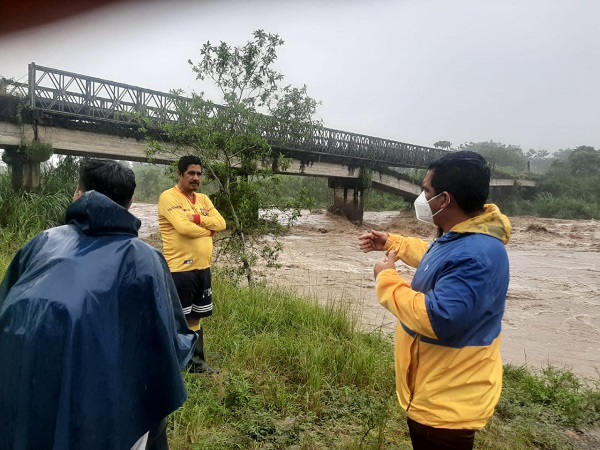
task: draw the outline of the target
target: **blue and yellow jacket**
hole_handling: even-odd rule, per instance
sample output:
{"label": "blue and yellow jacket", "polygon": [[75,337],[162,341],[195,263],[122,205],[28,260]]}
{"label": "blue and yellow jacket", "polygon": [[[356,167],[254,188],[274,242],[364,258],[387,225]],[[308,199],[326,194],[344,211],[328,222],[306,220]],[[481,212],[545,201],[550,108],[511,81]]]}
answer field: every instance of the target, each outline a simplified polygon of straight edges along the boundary
{"label": "blue and yellow jacket", "polygon": [[501,326],[509,280],[509,263],[505,246],[510,238],[511,224],[494,204],[485,205],[484,213],[461,223],[431,244],[416,238],[390,235],[385,246],[385,251],[394,250],[399,260],[418,268],[410,285],[394,270],[382,270],[377,277],[377,292],[380,303],[399,319],[395,340],[395,356],[397,395],[400,403],[410,418],[422,424],[440,428],[463,429],[479,429],[484,427],[494,412],[502,387],[502,363],[500,355]]}

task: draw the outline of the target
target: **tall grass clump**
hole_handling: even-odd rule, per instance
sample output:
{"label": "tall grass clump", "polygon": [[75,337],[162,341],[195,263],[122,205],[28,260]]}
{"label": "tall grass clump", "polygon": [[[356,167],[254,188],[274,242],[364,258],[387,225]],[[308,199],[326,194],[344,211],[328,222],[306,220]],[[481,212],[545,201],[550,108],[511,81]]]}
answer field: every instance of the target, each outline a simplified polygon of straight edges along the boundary
{"label": "tall grass clump", "polygon": [[0,244],[2,249],[0,253],[0,274],[4,274],[8,264],[18,249],[27,241],[45,229],[64,223],[66,209],[71,202],[77,182],[77,175],[78,165],[73,158],[65,157],[59,160],[59,164],[54,167],[45,167],[41,172],[40,188],[34,192],[14,192],[11,183],[11,176],[9,172],[0,172]]}

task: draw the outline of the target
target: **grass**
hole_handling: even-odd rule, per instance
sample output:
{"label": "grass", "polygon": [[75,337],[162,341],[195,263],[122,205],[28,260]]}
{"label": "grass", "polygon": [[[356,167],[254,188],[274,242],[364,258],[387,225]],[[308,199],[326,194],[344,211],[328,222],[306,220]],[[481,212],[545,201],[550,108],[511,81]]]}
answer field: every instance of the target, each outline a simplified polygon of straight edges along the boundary
{"label": "grass", "polygon": [[593,439],[585,434],[585,430],[591,429],[598,430],[600,426],[600,380],[582,380],[569,371],[550,366],[537,370],[522,366],[505,365],[504,379],[502,396],[496,410],[496,414],[487,428],[479,433],[481,448],[500,449],[596,449],[600,447],[600,439]]}
{"label": "grass", "polygon": [[394,392],[393,363],[390,336],[360,333],[355,320],[342,308],[334,304],[324,308],[290,293],[263,287],[251,289],[237,287],[217,277],[214,284],[215,300],[219,312],[204,326],[209,355],[222,354],[215,362],[224,370],[223,375],[214,377],[186,374],[190,400],[172,417],[171,449],[232,449],[287,448],[295,444],[304,449],[341,448],[366,448],[389,448],[389,444],[400,445],[406,439],[394,432],[385,433],[388,426],[399,427],[405,418],[396,404]]}
{"label": "grass", "polygon": [[[334,304],[324,307],[290,293],[263,287],[252,289],[238,287],[217,276],[214,285],[216,315],[204,326],[209,360],[223,369],[223,374],[212,377],[185,373],[189,396],[188,402],[172,416],[170,440],[172,449],[411,449],[404,413],[397,403],[394,391],[393,349],[390,336],[380,333],[363,333],[345,309]],[[550,367],[538,372],[529,368],[506,365],[503,393],[494,418],[487,428],[476,434],[476,448],[513,450],[594,448],[577,445],[573,436],[580,436],[582,430],[600,426],[600,387],[598,382],[585,382],[568,371]]]}
{"label": "grass", "polygon": [[7,174],[0,174],[0,246],[2,250],[0,254],[0,274],[4,273],[12,257],[22,245],[44,229],[64,223],[65,212],[72,199],[72,194],[74,187],[62,185],[62,190],[53,189],[49,192],[42,191],[36,192],[23,192],[15,193],[12,188],[10,178]]}

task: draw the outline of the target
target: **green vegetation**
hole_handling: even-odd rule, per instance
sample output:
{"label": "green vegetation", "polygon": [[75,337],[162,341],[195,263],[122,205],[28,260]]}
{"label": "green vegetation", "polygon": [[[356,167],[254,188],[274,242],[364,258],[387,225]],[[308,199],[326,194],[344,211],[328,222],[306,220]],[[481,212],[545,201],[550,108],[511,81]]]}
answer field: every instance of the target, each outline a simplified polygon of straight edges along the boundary
{"label": "green vegetation", "polygon": [[0,174],[0,246],[3,250],[0,259],[0,273],[3,274],[12,257],[22,244],[43,230],[50,227],[63,224],[66,209],[71,202],[77,183],[77,176],[78,166],[73,158],[66,157],[61,159],[57,168],[53,169],[44,166],[41,176],[41,187],[35,192],[14,192],[9,174],[5,172]]}
{"label": "green vegetation", "polygon": [[[284,42],[278,35],[256,30],[246,45],[233,47],[222,41],[218,46],[207,42],[201,47],[199,63],[188,61],[198,80],[209,83],[220,91],[222,97],[212,102],[205,98],[203,93],[194,96],[191,102],[181,102],[178,109],[178,122],[160,124],[160,141],[154,138],[157,124],[147,123],[148,136],[151,146],[150,157],[157,151],[164,153],[171,151],[176,158],[191,151],[202,158],[204,171],[214,184],[213,203],[227,221],[229,234],[221,249],[221,255],[228,260],[229,275],[237,278],[243,276],[251,286],[254,282],[254,268],[258,260],[268,255],[267,264],[271,263],[280,246],[275,238],[273,244],[258,243],[253,236],[269,231],[264,220],[259,219],[259,210],[265,206],[260,186],[266,184],[268,190],[277,190],[277,183],[270,180],[272,164],[265,164],[272,156],[266,133],[300,141],[311,135],[320,122],[313,119],[318,103],[308,95],[306,86],[298,88],[282,84],[284,75],[274,69],[278,49]],[[297,209],[308,206],[301,191],[288,206]],[[288,163],[285,158],[279,156],[277,164],[283,167]],[[165,148],[161,138],[166,139],[172,146]]]}
{"label": "green vegetation", "polygon": [[[513,216],[526,215],[564,219],[600,219],[600,151],[590,147],[583,146],[573,150],[561,152],[552,158],[548,158],[552,163],[547,170],[536,178],[537,185],[536,192],[532,197],[525,187],[521,192],[515,190],[507,196],[495,198],[493,193],[490,200],[498,204],[505,213]],[[289,175],[278,175],[270,178],[268,182],[257,180],[256,187],[261,196],[263,206],[273,207],[283,209],[294,206],[299,194],[302,193],[304,207],[326,209],[333,204],[333,193],[328,187],[326,178],[304,177]],[[145,169],[136,170],[138,185],[136,201],[156,202],[162,189],[170,186],[174,183],[159,166],[139,165]],[[365,191],[365,211],[401,210],[410,209],[412,205],[400,197],[370,188]],[[424,175],[424,170],[412,170],[405,175],[418,184]],[[523,174],[512,167],[511,172],[502,175],[520,178]],[[208,190],[214,189],[209,183]]]}
{"label": "green vegetation", "polygon": [[[321,177],[306,177],[291,175],[279,175],[273,178],[278,180],[278,190],[262,189],[265,200],[265,204],[283,209],[301,192],[311,200],[313,208],[326,209],[332,205],[333,201],[333,194],[332,190],[328,188],[328,183],[327,178]],[[365,191],[365,210],[372,211],[399,210],[410,209],[410,204],[398,196],[379,191],[375,189],[369,189]]]}
{"label": "green vegetation", "polygon": [[132,168],[136,177],[136,187],[134,201],[144,203],[151,203],[156,204],[160,195],[163,191],[172,187],[177,183],[176,169],[171,166],[156,165],[139,163],[133,163]]}
{"label": "green vegetation", "polygon": [[[389,336],[379,333],[366,333],[359,330],[353,317],[335,302],[323,307],[290,293],[261,287],[251,289],[235,286],[221,277],[215,279],[215,299],[218,309],[210,324],[209,354],[222,353],[222,359],[218,362],[225,374],[214,378],[186,373],[189,401],[171,418],[171,448],[176,449],[271,449],[287,448],[310,449],[410,449],[410,443],[404,415],[394,394],[393,346]],[[570,431],[600,424],[600,383],[586,384],[569,372],[550,367],[538,373],[523,367],[505,366],[504,390],[496,415],[487,428],[477,434],[476,449],[573,449],[568,437]]]}
{"label": "green vegetation", "polygon": [[515,207],[511,214],[523,214],[564,219],[600,219],[600,151],[588,146],[582,146],[561,155],[564,159],[555,158],[547,171],[541,175],[538,181],[537,193],[532,200],[521,200],[513,203]]}
{"label": "green vegetation", "polygon": [[[327,178],[306,177],[291,175],[275,175],[266,180],[259,180],[255,181],[257,191],[261,197],[261,203],[263,207],[285,210],[297,208],[299,195],[303,196],[301,203],[306,208],[328,209],[333,203],[333,193],[328,187]],[[176,176],[173,167],[138,163],[133,165],[133,169],[136,174],[136,186],[135,201],[146,203],[156,203],[161,192],[171,187],[176,183]],[[410,209],[411,204],[395,195],[369,188],[365,193],[365,210],[372,211],[401,210]],[[211,195],[217,190],[213,181],[209,179],[203,179],[202,191]]]}
{"label": "green vegetation", "polygon": [[34,141],[27,145],[23,145],[18,149],[18,153],[26,157],[28,160],[36,162],[43,162],[48,160],[52,156],[53,152],[52,145],[38,141]]}
{"label": "green vegetation", "polygon": [[494,170],[509,174],[513,173],[523,173],[526,168],[527,158],[519,146],[511,145],[507,145],[500,143],[491,141],[487,142],[480,142],[476,143],[472,142],[463,144],[457,150],[473,151],[479,153],[493,163]]}
{"label": "green vegetation", "polygon": [[212,342],[220,342],[216,351],[222,352],[223,358],[219,363],[225,370],[223,376],[213,378],[186,374],[190,399],[173,417],[172,449],[286,448],[294,444],[301,444],[300,448],[357,448],[360,442],[387,447],[388,438],[401,443],[401,436],[394,432],[387,437],[385,430],[390,419],[399,425],[402,418],[394,397],[393,356],[389,337],[378,334],[358,333],[355,322],[341,306],[335,304],[320,307],[293,294],[261,287],[251,289],[237,287],[218,276],[215,283],[216,302],[220,305],[218,313],[211,321]]}
{"label": "green vegetation", "polygon": [[455,150],[468,150],[478,152],[492,162],[494,176],[501,177],[521,178],[534,175],[537,185],[534,196],[525,187],[519,192],[515,191],[508,195],[495,198],[493,193],[491,200],[498,204],[504,212],[510,215],[528,215],[564,219],[600,219],[600,151],[590,146],[580,146],[573,149],[564,149],[552,154],[544,150],[524,152],[518,145],[507,145],[493,141],[465,143],[454,149],[449,141],[438,141],[433,146]]}

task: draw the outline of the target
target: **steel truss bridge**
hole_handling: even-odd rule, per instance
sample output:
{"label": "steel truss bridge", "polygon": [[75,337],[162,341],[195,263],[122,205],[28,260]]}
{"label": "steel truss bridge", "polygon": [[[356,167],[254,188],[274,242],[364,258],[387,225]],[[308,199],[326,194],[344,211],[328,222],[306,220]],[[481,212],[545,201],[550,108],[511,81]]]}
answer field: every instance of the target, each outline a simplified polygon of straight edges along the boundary
{"label": "steel truss bridge", "polygon": [[[190,108],[192,99],[185,97],[41,66],[31,63],[28,70],[28,83],[18,83],[5,80],[0,80],[0,92],[20,96],[27,99],[26,103],[37,123],[50,125],[80,127],[103,124],[105,133],[109,133],[111,128],[117,130],[127,128],[136,129],[139,125],[140,116],[156,123],[175,122],[179,120],[181,111]],[[294,133],[280,130],[271,120],[271,125],[265,126],[264,135],[268,143],[274,148],[292,153],[299,159],[325,158],[359,168],[367,163],[380,167],[427,167],[430,161],[446,153],[447,151],[323,127],[312,127],[309,133]],[[217,115],[223,107],[209,103],[205,111],[207,115]]]}

